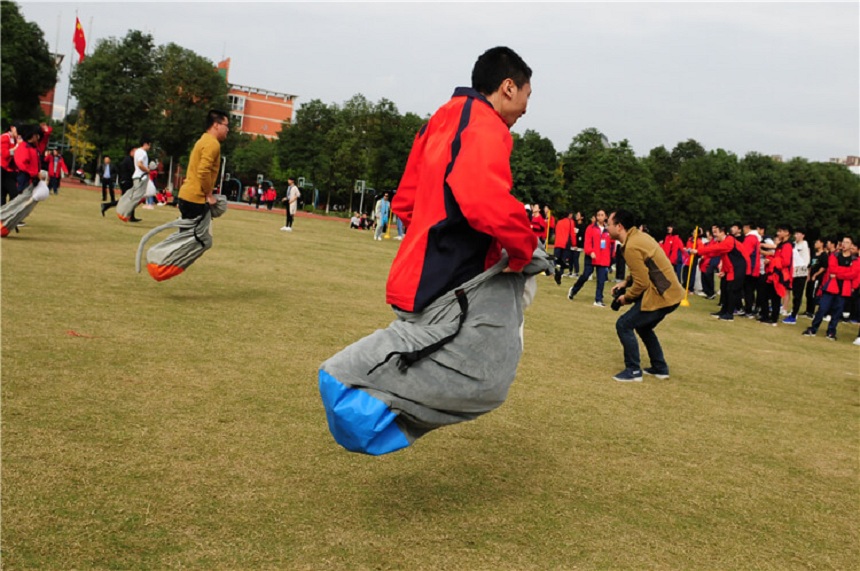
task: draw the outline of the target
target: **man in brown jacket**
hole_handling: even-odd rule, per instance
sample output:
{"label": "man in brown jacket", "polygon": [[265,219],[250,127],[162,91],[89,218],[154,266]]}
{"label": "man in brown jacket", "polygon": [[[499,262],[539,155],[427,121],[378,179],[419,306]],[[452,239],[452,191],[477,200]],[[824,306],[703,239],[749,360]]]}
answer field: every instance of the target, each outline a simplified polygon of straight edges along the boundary
{"label": "man in brown jacket", "polygon": [[634,330],[644,342],[652,366],[644,369],[644,373],[668,380],[669,371],[662,349],[654,329],[666,316],[677,308],[684,296],[684,290],[677,277],[672,264],[659,244],[649,235],[638,230],[638,223],[632,213],[624,210],[617,210],[609,216],[607,229],[611,237],[622,243],[622,254],[627,265],[629,274],[625,282],[615,285],[611,291],[616,300],[612,308],[628,304],[634,305],[617,319],[616,330],[624,350],[625,369],[613,377],[618,382],[641,382],[643,370],[640,365],[640,352]]}

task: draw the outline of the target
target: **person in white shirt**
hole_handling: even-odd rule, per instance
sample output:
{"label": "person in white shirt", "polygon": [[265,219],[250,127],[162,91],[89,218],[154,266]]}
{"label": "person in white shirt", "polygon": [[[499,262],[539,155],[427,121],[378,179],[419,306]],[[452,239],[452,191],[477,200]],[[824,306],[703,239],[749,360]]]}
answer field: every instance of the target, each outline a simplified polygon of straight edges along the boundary
{"label": "person in white shirt", "polygon": [[287,203],[286,210],[286,224],[279,230],[291,232],[295,213],[296,214],[298,206],[298,201],[301,195],[299,189],[295,184],[294,179],[290,178],[288,180],[288,188],[283,202]]}
{"label": "person in white shirt", "polygon": [[796,324],[796,319],[803,299],[811,257],[810,249],[805,239],[805,231],[802,229],[796,229],[794,233],[795,239],[793,247],[793,274],[791,294],[792,298],[792,305],[790,315],[783,319],[783,324]]}

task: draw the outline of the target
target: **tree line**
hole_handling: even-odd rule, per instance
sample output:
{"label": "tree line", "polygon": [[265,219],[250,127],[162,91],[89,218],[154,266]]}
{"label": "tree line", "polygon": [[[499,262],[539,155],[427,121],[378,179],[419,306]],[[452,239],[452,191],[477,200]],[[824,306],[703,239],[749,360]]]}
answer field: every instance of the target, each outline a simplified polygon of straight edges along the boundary
{"label": "tree line", "polygon": [[[609,209],[622,206],[640,215],[657,236],[668,223],[685,232],[709,224],[754,221],[770,228],[781,222],[806,229],[809,236],[830,236],[860,231],[860,178],[840,164],[813,162],[798,157],[784,163],[754,152],[741,157],[725,149],[706,149],[693,139],[677,143],[674,148],[657,147],[638,157],[627,140],[609,142],[596,127],[575,134],[567,149],[557,151],[550,140],[531,130],[515,134],[511,162],[514,195],[523,202],[546,204],[557,214],[578,210],[587,218],[599,208]],[[92,171],[102,155],[121,156],[145,133],[156,138],[152,154],[167,164],[187,164],[188,153],[202,131],[205,112],[211,107],[227,109],[227,85],[211,61],[175,44],[156,46],[151,35],[131,29],[124,37],[100,40],[91,54],[73,70],[71,90],[79,106],[67,116],[67,136],[78,150],[90,148],[89,157],[76,157]],[[305,179],[305,203],[315,194],[318,208],[335,207],[348,211],[357,210],[361,199],[353,190],[358,179],[377,193],[396,189],[415,135],[427,118],[399,111],[395,103],[384,98],[375,103],[358,93],[341,105],[314,99],[300,105],[291,123],[285,123],[275,140],[232,133],[222,147],[227,172],[244,185],[253,184],[261,173],[283,194],[287,178]],[[22,19],[14,2],[3,2],[2,42],[3,118],[38,119],[38,95],[45,91],[44,65],[57,75],[40,28]],[[372,196],[364,201],[365,212],[372,208]],[[29,61],[30,69],[16,63]]]}

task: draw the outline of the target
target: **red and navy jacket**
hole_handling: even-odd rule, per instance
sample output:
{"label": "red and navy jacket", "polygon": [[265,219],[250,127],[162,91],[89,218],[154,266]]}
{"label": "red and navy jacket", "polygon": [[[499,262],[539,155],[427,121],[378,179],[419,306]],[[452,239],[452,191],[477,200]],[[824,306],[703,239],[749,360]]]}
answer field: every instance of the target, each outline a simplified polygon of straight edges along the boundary
{"label": "red and navy jacket", "polygon": [[407,230],[390,270],[386,291],[386,302],[404,311],[419,312],[440,296],[478,275],[500,260],[503,248],[509,257],[509,267],[514,271],[521,271],[531,260],[537,241],[522,203],[510,194],[513,184],[510,166],[510,157],[513,141],[508,127],[484,96],[471,88],[457,88],[449,102],[442,106],[416,136],[403,175],[392,203],[393,212],[399,217]]}
{"label": "red and navy jacket", "polygon": [[758,278],[761,274],[761,266],[759,262],[761,253],[760,240],[757,236],[750,233],[745,236],[741,248],[744,253],[747,265],[746,275]]}
{"label": "red and navy jacket", "polygon": [[14,162],[14,156],[10,153],[17,143],[17,140],[12,138],[11,132],[7,132],[0,135],[0,167],[5,170],[10,171],[16,171],[16,166]]}
{"label": "red and navy jacket", "polygon": [[573,219],[569,218],[563,218],[557,222],[555,228],[555,238],[554,249],[573,249],[576,245],[575,223]]}
{"label": "red and navy jacket", "polygon": [[731,235],[727,235],[723,241],[718,242],[714,240],[709,243],[702,246],[698,252],[704,256],[712,257],[721,256],[722,269],[728,282],[744,276],[746,271],[746,262],[743,254],[739,248],[738,243]]}
{"label": "red and navy jacket", "polygon": [[855,258],[851,256],[843,256],[841,253],[835,252],[829,256],[827,268],[824,274],[822,284],[822,291],[833,295],[837,295],[845,297],[851,297],[853,288],[860,286],[860,258]]}
{"label": "red and navy jacket", "polygon": [[49,156],[47,160],[48,172],[48,177],[60,177],[62,173],[68,175],[68,169],[62,157],[59,157],[55,168],[53,156]]}
{"label": "red and navy jacket", "polygon": [[785,295],[792,281],[793,267],[793,251],[791,243],[786,241],[780,243],[776,248],[772,256],[768,258],[765,269],[766,275],[766,281],[774,286],[776,293],[781,297]]}
{"label": "red and navy jacket", "polygon": [[613,255],[615,240],[611,238],[608,231],[605,227],[602,228],[596,223],[589,225],[586,229],[585,236],[584,251],[586,256],[590,256],[594,252],[596,255],[591,264],[595,266],[607,267],[611,265]]}

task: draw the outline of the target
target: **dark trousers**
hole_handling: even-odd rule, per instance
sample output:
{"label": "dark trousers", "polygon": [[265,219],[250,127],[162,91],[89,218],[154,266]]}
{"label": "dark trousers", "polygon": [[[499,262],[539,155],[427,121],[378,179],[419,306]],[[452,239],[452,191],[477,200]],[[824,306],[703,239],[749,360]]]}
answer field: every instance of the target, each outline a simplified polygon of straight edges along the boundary
{"label": "dark trousers", "polygon": [[641,300],[637,300],[616,322],[616,331],[623,347],[625,367],[634,370],[640,370],[640,354],[638,342],[634,333],[638,334],[644,345],[648,354],[651,366],[656,372],[668,374],[669,370],[659,341],[654,331],[655,327],[669,314],[675,310],[679,304],[652,311],[641,311]]}
{"label": "dark trousers", "polygon": [[767,302],[765,290],[767,284],[766,279],[766,275],[762,274],[758,278],[754,278],[756,282],[756,308],[761,315],[765,315],[764,308]]}
{"label": "dark trousers", "polygon": [[698,264],[698,259],[694,258],[692,266],[689,263],[685,265],[682,274],[683,278],[682,285],[687,288],[688,291],[693,292],[695,289],[695,283]]}
{"label": "dark trousers", "polygon": [[761,315],[763,320],[767,320],[771,322],[777,322],[779,317],[782,303],[782,298],[777,292],[773,283],[768,282],[765,287],[764,300],[762,304]]}
{"label": "dark trousers", "polygon": [[574,274],[579,274],[580,270],[580,256],[581,250],[574,250],[572,254],[572,266]]}
{"label": "dark trousers", "polygon": [[193,219],[204,215],[208,207],[208,206],[205,202],[201,204],[190,202],[182,199],[178,199],[178,206],[182,219]]}
{"label": "dark trousers", "polygon": [[565,267],[572,271],[572,260],[573,250],[561,248],[554,248],[553,254],[555,258],[556,271],[559,275],[563,274]]}
{"label": "dark trousers", "polygon": [[105,202],[107,201],[107,192],[109,191],[111,199],[111,203],[115,202],[115,189],[114,191],[115,184],[113,178],[106,179],[102,178],[102,201]]}
{"label": "dark trousers", "polygon": [[811,280],[806,283],[805,293],[806,297],[806,314],[813,316],[814,315],[816,306],[818,301],[818,297],[816,294],[817,289],[820,284],[820,280]]}
{"label": "dark trousers", "polygon": [[48,184],[49,191],[53,192],[55,195],[58,194],[58,190],[60,186],[60,176],[54,177],[49,177]]}
{"label": "dark trousers", "polygon": [[827,334],[835,336],[838,323],[841,318],[846,298],[825,292],[821,296],[819,308],[814,317],[811,327],[813,333],[817,332],[820,325],[826,315],[830,315],[831,319],[827,328]]}
{"label": "dark trousers", "polygon": [[714,279],[715,273],[713,269],[709,268],[702,273],[701,279],[703,292],[707,297],[711,297],[715,295],[715,284]]}
{"label": "dark trousers", "polygon": [[294,217],[295,216],[291,213],[289,205],[288,205],[286,209],[286,227],[291,228],[293,223]]}
{"label": "dark trousers", "polygon": [[803,298],[804,290],[807,278],[805,276],[801,277],[794,277],[792,281],[792,307],[791,316],[796,317],[799,312]]}
{"label": "dark trousers", "polygon": [[15,172],[4,169],[0,169],[0,182],[2,185],[2,197],[0,197],[0,204],[4,204],[8,201],[10,201],[17,197],[18,193],[17,184],[17,176]]}
{"label": "dark trousers", "polygon": [[595,298],[595,302],[602,302],[604,295],[604,287],[608,274],[608,267],[604,266],[594,266],[590,256],[585,256],[585,268],[583,272],[577,280],[572,289],[572,294],[574,297],[588,280],[591,275],[596,269],[597,283]]}
{"label": "dark trousers", "polygon": [[[758,277],[750,276],[745,276],[743,291],[744,307],[745,313],[750,314],[755,313],[755,306],[757,298],[756,296],[756,292],[758,284]],[[761,301],[759,298],[759,304]]]}
{"label": "dark trousers", "polygon": [[722,301],[722,306],[720,314],[725,316],[732,317],[736,308],[739,303],[744,281],[743,276],[737,276],[732,281],[726,280],[724,287],[721,287]]}

